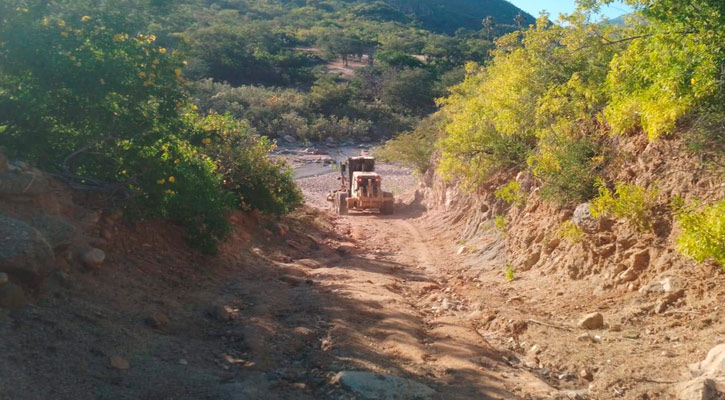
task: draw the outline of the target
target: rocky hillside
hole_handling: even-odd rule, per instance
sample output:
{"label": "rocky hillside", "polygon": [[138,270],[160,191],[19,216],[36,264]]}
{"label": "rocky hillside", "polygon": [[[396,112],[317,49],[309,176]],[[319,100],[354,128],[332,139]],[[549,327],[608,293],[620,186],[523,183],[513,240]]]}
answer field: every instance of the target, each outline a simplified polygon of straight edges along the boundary
{"label": "rocky hillside", "polygon": [[[665,140],[654,142],[641,138],[623,140],[616,149],[622,156],[607,172],[606,179],[658,187],[651,213],[647,214],[646,229],[638,228],[625,218],[591,216],[590,203],[559,207],[541,199],[538,184],[526,171],[514,176],[498,175],[478,193],[467,192],[454,183],[446,184],[436,176],[427,176],[428,188],[419,194],[428,210],[427,218],[430,229],[457,242],[459,247],[450,250],[467,255],[469,275],[481,283],[468,296],[486,299],[486,310],[475,317],[482,333],[511,337],[506,346],[516,353],[516,363],[557,385],[577,389],[588,387],[582,394],[597,399],[619,398],[636,399],[672,398],[691,399],[714,399],[716,395],[697,397],[694,393],[716,393],[714,381],[725,378],[724,370],[711,367],[705,374],[696,364],[689,373],[686,365],[703,360],[725,331],[725,324],[720,309],[725,293],[725,273],[715,262],[700,264],[680,254],[676,240],[679,229],[670,201],[675,196],[706,201],[722,198],[725,191],[721,176],[687,153],[681,140]],[[521,192],[515,201],[505,201],[495,189],[512,179],[520,184]],[[722,356],[721,347],[707,358]]]}
{"label": "rocky hillside", "polygon": [[118,218],[109,214],[101,224],[101,214],[77,205],[67,187],[46,174],[21,162],[11,163],[0,153],[0,306],[14,308],[24,305],[24,290],[35,290],[49,278],[56,283],[62,284],[67,281],[70,263],[77,263],[92,271],[104,263],[105,253],[101,249],[113,235],[111,227]]}

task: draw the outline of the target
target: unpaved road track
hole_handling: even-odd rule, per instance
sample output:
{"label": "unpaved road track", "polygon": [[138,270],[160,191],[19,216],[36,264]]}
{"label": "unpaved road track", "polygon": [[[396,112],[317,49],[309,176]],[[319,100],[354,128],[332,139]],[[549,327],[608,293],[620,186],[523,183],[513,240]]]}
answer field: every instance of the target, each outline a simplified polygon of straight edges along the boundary
{"label": "unpaved road track", "polygon": [[[361,212],[338,218],[328,211],[324,199],[328,187],[336,185],[335,173],[300,180],[310,203],[325,211],[307,208],[288,220],[292,231],[282,235],[273,224],[241,213],[235,216],[232,236],[216,257],[205,257],[187,247],[183,231],[161,221],[118,226],[114,240],[107,245],[107,260],[101,271],[89,272],[73,267],[70,282],[49,281],[22,310],[0,312],[0,398],[12,400],[308,400],[353,400],[366,398],[333,379],[340,371],[365,371],[388,374],[425,384],[435,391],[432,399],[521,399],[532,393],[543,399],[552,389],[530,373],[506,362],[507,351],[495,348],[471,325],[483,299],[472,301],[458,294],[465,285],[476,284],[463,276],[462,261],[453,244],[429,235],[419,222],[422,211],[410,207],[390,217]],[[410,174],[392,168],[387,180],[403,187]],[[120,369],[109,361],[120,357],[128,363]]]}
{"label": "unpaved road track", "polygon": [[[506,399],[523,398],[525,393],[545,393],[551,389],[527,372],[510,367],[499,353],[470,324],[468,316],[476,311],[476,305],[458,296],[454,288],[446,283],[461,272],[457,267],[459,261],[449,247],[419,230],[411,212],[389,217],[366,213],[356,213],[336,219],[337,230],[355,240],[357,247],[351,257],[344,257],[335,265],[316,270],[312,275],[322,287],[334,286],[337,294],[362,306],[369,316],[360,322],[355,318],[338,321],[347,333],[341,341],[343,349],[362,345],[367,349],[371,369],[375,370],[386,365],[396,366],[393,370],[430,385],[437,390],[436,399]],[[364,266],[369,262],[382,263],[388,269],[371,269]]]}
{"label": "unpaved road track", "polygon": [[[354,308],[340,309],[341,315],[332,325],[330,336],[334,338],[338,358],[356,360],[359,367],[382,373],[388,372],[428,384],[437,391],[436,399],[509,399],[522,398],[527,394],[545,395],[553,389],[529,373],[509,366],[503,356],[480,335],[470,321],[469,315],[478,312],[479,305],[458,295],[455,286],[448,283],[455,278],[461,278],[463,259],[457,256],[451,243],[428,236],[418,221],[422,211],[415,208],[401,208],[394,216],[382,216],[373,212],[353,212],[345,216],[333,216],[334,230],[342,240],[349,238],[350,244],[343,243],[344,255],[338,259],[320,261],[322,265],[309,274],[315,284],[332,292]],[[321,197],[336,184],[334,174],[299,180],[309,203],[324,208]],[[409,176],[409,172],[401,171],[400,176]],[[399,184],[412,186],[410,181]]]}

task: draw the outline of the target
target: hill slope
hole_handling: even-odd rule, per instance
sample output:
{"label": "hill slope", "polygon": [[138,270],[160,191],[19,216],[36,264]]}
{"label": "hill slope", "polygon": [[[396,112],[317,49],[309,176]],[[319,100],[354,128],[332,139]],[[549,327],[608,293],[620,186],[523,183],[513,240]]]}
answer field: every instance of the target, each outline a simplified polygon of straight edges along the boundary
{"label": "hill slope", "polygon": [[459,28],[464,28],[476,30],[481,29],[481,21],[488,16],[492,16],[498,24],[512,25],[517,14],[521,13],[526,18],[525,25],[532,23],[535,19],[507,1],[503,0],[384,0],[388,3],[407,13],[415,15],[427,29],[441,33],[453,33]]}

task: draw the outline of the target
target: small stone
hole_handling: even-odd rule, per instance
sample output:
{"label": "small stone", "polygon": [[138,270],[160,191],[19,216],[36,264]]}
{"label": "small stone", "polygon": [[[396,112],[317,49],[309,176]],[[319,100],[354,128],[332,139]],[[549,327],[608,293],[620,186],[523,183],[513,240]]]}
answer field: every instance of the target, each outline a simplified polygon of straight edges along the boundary
{"label": "small stone", "polygon": [[661,314],[665,312],[669,306],[669,303],[666,301],[660,301],[655,305],[654,310],[654,312],[658,314]]}
{"label": "small stone", "polygon": [[177,362],[181,365],[185,365],[184,366],[188,365],[188,361],[184,359],[181,359]]}
{"label": "small stone", "polygon": [[156,329],[162,329],[168,326],[169,322],[169,318],[164,314],[160,312],[154,312],[146,318],[146,322],[149,327]]}
{"label": "small stone", "polygon": [[24,305],[24,294],[23,289],[19,286],[10,282],[0,286],[0,307],[3,308],[13,309],[20,308]]}
{"label": "small stone", "polygon": [[234,315],[234,311],[231,307],[224,305],[217,305],[212,308],[210,313],[214,318],[221,322],[227,322],[232,320]]}
{"label": "small stone", "polygon": [[302,259],[295,262],[295,264],[296,264],[306,268],[314,269],[321,268],[322,264],[314,260],[310,259]]}
{"label": "small stone", "polygon": [[595,312],[596,313],[591,313],[585,316],[579,321],[578,326],[583,329],[601,329],[604,325],[604,318],[601,313]]}
{"label": "small stone", "polygon": [[110,365],[114,368],[118,370],[126,370],[130,369],[130,365],[128,361],[124,358],[118,355],[115,355],[110,358]]}
{"label": "small stone", "polygon": [[531,253],[524,262],[522,267],[526,270],[527,270],[534,266],[540,259],[541,255],[541,251],[536,251],[532,253]]}
{"label": "small stone", "polygon": [[546,244],[544,250],[547,254],[551,253],[560,245],[561,241],[559,238],[554,238]]}
{"label": "small stone", "polygon": [[666,295],[662,298],[662,301],[664,301],[668,303],[674,303],[681,298],[684,297],[685,291],[681,289],[675,292],[672,292]]}
{"label": "small stone", "polygon": [[650,261],[650,255],[649,250],[643,250],[642,252],[636,253],[632,256],[632,260],[631,267],[634,270],[643,270],[649,265]]}
{"label": "small stone", "polygon": [[290,229],[288,225],[280,223],[278,223],[275,228],[276,228],[277,234],[282,237],[286,236],[289,233]]}
{"label": "small stone", "polygon": [[679,291],[682,287],[680,281],[675,278],[671,277],[663,277],[655,280],[640,289],[640,292],[645,293],[668,293],[675,292]]}
{"label": "small stone", "polygon": [[582,369],[579,374],[581,378],[587,380],[587,381],[591,381],[593,380],[593,376],[592,372],[587,369]]}
{"label": "small stone", "polygon": [[316,334],[314,330],[304,327],[297,327],[292,331],[298,336],[304,340],[313,340],[316,336]]}
{"label": "small stone", "polygon": [[82,253],[81,257],[81,261],[83,265],[90,269],[99,269],[105,260],[105,252],[97,248],[89,247]]}
{"label": "small stone", "polygon": [[9,282],[8,275],[5,273],[1,273],[0,271],[0,286],[2,286],[8,283]]}
{"label": "small stone", "polygon": [[359,371],[342,371],[336,375],[333,381],[338,383],[342,386],[364,399],[373,400],[421,400],[431,398],[436,391],[421,383],[391,375],[385,375]]}
{"label": "small stone", "polygon": [[631,282],[637,279],[637,274],[632,269],[628,269],[620,274],[619,275],[617,279],[618,282],[622,283]]}

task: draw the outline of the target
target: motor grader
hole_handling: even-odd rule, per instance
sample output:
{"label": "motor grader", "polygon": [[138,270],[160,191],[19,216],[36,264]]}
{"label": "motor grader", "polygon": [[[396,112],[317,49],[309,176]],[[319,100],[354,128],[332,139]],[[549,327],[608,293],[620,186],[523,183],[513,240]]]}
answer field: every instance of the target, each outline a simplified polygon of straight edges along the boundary
{"label": "motor grader", "polygon": [[390,192],[384,192],[381,187],[382,177],[375,170],[375,157],[349,157],[346,162],[340,164],[341,177],[337,177],[341,182],[341,188],[328,195],[328,201],[332,202],[333,210],[340,215],[348,214],[348,210],[360,210],[377,209],[383,215],[394,214],[394,195]]}

